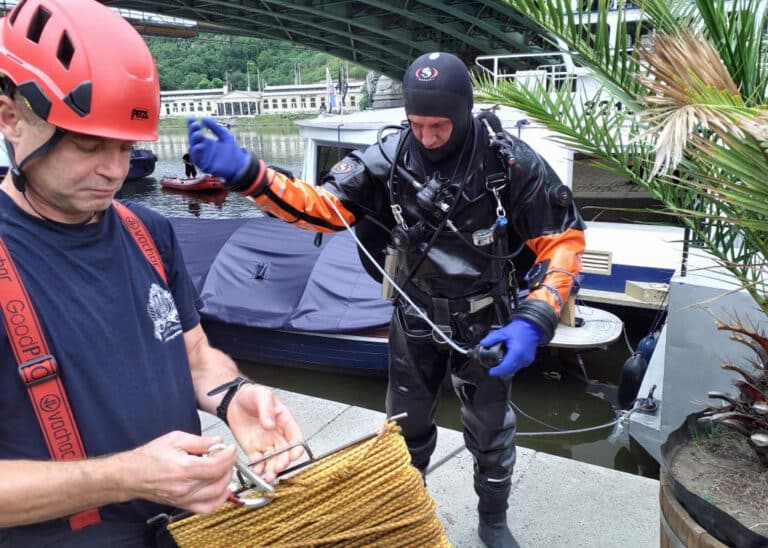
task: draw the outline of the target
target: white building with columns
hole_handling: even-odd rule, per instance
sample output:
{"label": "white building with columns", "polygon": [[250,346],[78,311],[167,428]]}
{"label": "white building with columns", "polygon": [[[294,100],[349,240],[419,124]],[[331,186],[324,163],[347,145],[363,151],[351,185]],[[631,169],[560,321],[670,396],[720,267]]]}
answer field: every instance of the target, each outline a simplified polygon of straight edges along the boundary
{"label": "white building with columns", "polygon": [[[302,113],[313,114],[321,110],[327,110],[328,95],[326,83],[266,86],[263,91],[240,91],[223,88],[196,90],[161,91],[161,117],[209,116],[227,118],[253,116],[264,114]],[[358,111],[365,81],[349,81],[343,108],[345,112]],[[339,112],[341,97],[337,91],[335,112]]]}
{"label": "white building with columns", "polygon": [[216,116],[218,111],[217,106],[217,100],[226,92],[221,88],[214,89],[192,90],[161,91],[161,117],[196,116]]}
{"label": "white building with columns", "polygon": [[[327,84],[321,83],[298,85],[286,85],[266,86],[262,93],[262,113],[316,113],[321,110],[327,110],[328,92]],[[364,81],[349,81],[343,108],[348,112],[359,110],[360,103]],[[334,111],[338,112],[341,97],[336,91],[336,107]]]}

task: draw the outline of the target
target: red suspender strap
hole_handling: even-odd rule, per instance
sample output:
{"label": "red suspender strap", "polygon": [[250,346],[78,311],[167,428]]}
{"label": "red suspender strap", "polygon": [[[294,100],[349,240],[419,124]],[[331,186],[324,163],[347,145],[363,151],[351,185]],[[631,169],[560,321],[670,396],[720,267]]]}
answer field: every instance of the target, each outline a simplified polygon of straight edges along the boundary
{"label": "red suspender strap", "polygon": [[156,270],[165,283],[167,284],[167,279],[162,259],[155,244],[148,231],[141,220],[129,209],[118,201],[113,201],[112,204],[121,220],[149,262]]}
{"label": "red suspender strap", "polygon": [[[85,458],[86,454],[63,384],[59,376],[55,359],[50,352],[37,316],[21,279],[4,242],[0,238],[0,300],[6,332],[17,362],[19,374],[27,390],[49,451],[54,460],[72,460]],[[76,530],[100,521],[98,509],[94,508],[70,516],[71,529]]]}

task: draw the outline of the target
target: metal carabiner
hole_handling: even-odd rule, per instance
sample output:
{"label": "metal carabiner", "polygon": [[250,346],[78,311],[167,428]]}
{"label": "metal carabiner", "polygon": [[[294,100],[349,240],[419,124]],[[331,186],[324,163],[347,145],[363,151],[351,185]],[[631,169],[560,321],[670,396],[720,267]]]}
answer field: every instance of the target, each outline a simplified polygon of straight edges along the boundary
{"label": "metal carabiner", "polygon": [[494,187],[491,190],[495,198],[497,203],[496,211],[497,219],[497,223],[501,219],[506,219],[506,212],[504,207],[499,196],[499,189]]}
{"label": "metal carabiner", "polygon": [[400,205],[396,204],[392,204],[391,209],[394,218],[397,224],[407,230],[409,228],[405,222],[404,218],[402,214],[402,209]]}

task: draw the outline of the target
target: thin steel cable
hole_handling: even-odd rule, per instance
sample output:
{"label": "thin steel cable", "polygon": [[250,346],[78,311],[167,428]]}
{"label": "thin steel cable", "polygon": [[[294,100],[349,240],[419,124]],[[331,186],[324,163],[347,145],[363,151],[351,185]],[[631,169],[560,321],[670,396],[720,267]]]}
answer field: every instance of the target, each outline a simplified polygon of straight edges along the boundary
{"label": "thin steel cable", "polygon": [[323,193],[323,197],[332,208],[351,235],[361,250],[373,265],[382,275],[398,292],[426,323],[432,327],[434,332],[447,344],[454,350],[463,355],[468,355],[468,350],[461,347],[447,335],[435,324],[428,317],[410,298],[386,272],[364,246],[331,199]]}

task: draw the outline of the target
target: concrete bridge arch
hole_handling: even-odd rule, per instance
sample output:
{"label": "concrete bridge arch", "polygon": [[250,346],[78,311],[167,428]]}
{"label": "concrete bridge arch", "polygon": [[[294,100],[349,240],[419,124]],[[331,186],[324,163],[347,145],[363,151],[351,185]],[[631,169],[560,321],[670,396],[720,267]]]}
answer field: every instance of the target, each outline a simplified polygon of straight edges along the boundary
{"label": "concrete bridge arch", "polygon": [[422,53],[433,51],[448,51],[460,56],[469,66],[478,55],[522,53],[544,50],[539,32],[527,19],[500,0],[100,0],[106,5],[198,21],[200,31],[224,33],[289,41],[342,58],[399,79],[410,61]]}

